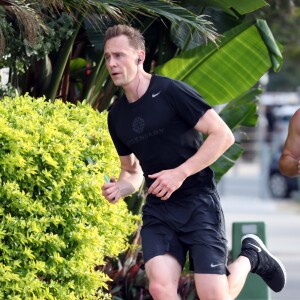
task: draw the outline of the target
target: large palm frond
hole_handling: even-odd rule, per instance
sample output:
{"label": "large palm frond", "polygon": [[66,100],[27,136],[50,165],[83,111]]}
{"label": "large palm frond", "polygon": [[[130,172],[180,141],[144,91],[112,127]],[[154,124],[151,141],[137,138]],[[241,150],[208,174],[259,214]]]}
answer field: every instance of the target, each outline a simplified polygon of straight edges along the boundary
{"label": "large palm frond", "polygon": [[[0,0],[0,9],[1,17],[5,16],[10,20],[17,23],[17,25],[20,29],[21,35],[25,38],[31,43],[35,43],[36,37],[41,30],[43,31],[47,29],[40,15],[36,11],[33,7],[28,1],[20,0]],[[0,26],[0,35],[1,39],[0,48],[0,56],[2,56],[3,51],[5,47],[5,42],[4,25],[1,21]]]}
{"label": "large palm frond", "polygon": [[158,0],[146,0],[148,1],[140,0],[133,1],[123,0],[110,0],[112,1],[107,1],[103,4],[102,1],[99,1],[100,5],[107,5],[111,7],[118,7],[122,11],[133,12],[136,14],[144,14],[150,16],[161,18],[163,17],[176,24],[181,22],[186,24],[189,27],[194,29],[200,36],[206,40],[210,40],[215,42],[218,37],[218,35],[214,27],[212,22],[208,20],[208,16],[202,15],[197,15],[182,6],[178,5],[178,1]]}
{"label": "large palm frond", "polygon": [[[82,16],[88,15],[90,20],[95,26],[105,23],[109,18],[119,22],[125,22],[137,15],[146,15],[155,18],[165,18],[174,23],[183,23],[192,28],[203,38],[207,40],[215,41],[218,36],[215,29],[210,21],[204,16],[197,16],[190,11],[176,4],[175,1],[159,0],[154,0],[146,1],[138,0],[134,1],[130,0],[113,0],[104,2],[99,0],[41,0],[38,2],[31,0],[0,0],[0,13],[12,20],[16,21],[23,37],[33,44],[36,40],[37,35],[42,31],[46,31],[47,27],[43,21],[43,11],[54,11],[58,12],[65,11],[74,16],[74,12],[76,12],[75,21],[78,14]],[[5,46],[5,39],[4,28],[0,21],[0,35],[2,43],[0,46],[0,56]]]}

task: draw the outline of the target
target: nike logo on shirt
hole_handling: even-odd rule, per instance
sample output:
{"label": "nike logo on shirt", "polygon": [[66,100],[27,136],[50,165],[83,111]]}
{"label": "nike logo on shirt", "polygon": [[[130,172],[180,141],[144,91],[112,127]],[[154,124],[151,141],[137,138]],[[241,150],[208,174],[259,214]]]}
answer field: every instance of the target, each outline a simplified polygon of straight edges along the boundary
{"label": "nike logo on shirt", "polygon": [[219,267],[217,266],[222,266],[224,264],[215,264],[211,263],[210,267],[211,265],[211,268]]}
{"label": "nike logo on shirt", "polygon": [[154,98],[158,96],[161,92],[160,90],[158,93],[152,93],[152,97]]}

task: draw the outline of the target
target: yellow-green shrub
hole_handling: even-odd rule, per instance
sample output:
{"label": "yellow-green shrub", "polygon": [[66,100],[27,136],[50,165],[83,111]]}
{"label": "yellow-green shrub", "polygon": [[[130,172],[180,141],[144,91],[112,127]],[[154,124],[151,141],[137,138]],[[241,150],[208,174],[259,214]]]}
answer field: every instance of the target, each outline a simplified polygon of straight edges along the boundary
{"label": "yellow-green shrub", "polygon": [[94,266],[104,264],[104,258],[116,256],[128,247],[127,238],[136,228],[136,219],[128,211],[125,203],[121,201],[115,205],[109,204],[101,195],[101,187],[104,173],[117,174],[118,159],[106,127],[106,113],[99,114],[86,104],[71,105],[58,101],[51,103],[42,98],[34,99],[27,95],[13,99],[5,97],[0,103],[0,286],[0,299],[109,299],[104,290],[108,277],[100,271],[95,271]]}

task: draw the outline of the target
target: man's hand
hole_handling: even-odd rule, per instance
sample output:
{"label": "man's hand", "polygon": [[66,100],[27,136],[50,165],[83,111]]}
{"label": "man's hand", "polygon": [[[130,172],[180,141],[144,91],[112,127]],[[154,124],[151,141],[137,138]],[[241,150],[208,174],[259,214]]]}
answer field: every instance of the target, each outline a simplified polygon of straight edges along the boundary
{"label": "man's hand", "polygon": [[148,194],[152,194],[159,198],[161,198],[161,200],[167,200],[172,194],[175,191],[180,187],[186,178],[186,177],[181,171],[180,173],[178,169],[172,169],[168,170],[164,170],[160,172],[154,174],[148,175],[150,179],[155,179],[155,180],[149,188],[148,190]]}
{"label": "man's hand", "polygon": [[107,181],[102,187],[102,194],[109,202],[113,204],[117,202],[121,197],[121,195],[120,190],[115,178],[113,176],[108,183]]}

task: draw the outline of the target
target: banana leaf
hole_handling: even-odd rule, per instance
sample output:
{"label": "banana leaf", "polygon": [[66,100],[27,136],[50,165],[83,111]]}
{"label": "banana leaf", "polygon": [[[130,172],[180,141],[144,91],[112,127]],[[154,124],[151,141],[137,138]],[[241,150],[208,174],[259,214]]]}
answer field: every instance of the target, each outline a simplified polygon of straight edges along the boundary
{"label": "banana leaf", "polygon": [[[248,91],[239,97],[235,99],[230,102],[223,108],[219,114],[220,116],[230,128],[234,133],[242,126],[252,127],[256,125],[258,119],[257,108],[258,98],[257,96],[262,93],[262,90],[258,88],[253,88]],[[234,165],[240,156],[243,154],[244,150],[240,144],[236,142],[214,163],[211,166],[215,174],[216,181],[219,182],[223,175],[229,171]]]}
{"label": "banana leaf", "polygon": [[215,174],[215,178],[216,182],[219,182],[224,174],[226,174],[234,165],[238,159],[242,154],[244,150],[240,144],[236,143],[235,143],[215,162],[211,165],[211,167]]}
{"label": "banana leaf", "polygon": [[194,87],[206,100],[210,104],[214,106],[227,103],[244,93],[255,85],[262,76],[271,68],[275,71],[279,71],[282,63],[282,57],[281,52],[274,38],[265,21],[259,20],[252,23],[245,23],[240,25],[225,33],[218,48],[212,43],[207,46],[201,46],[184,52],[155,69],[156,73],[184,81]]}
{"label": "banana leaf", "polygon": [[[246,14],[250,13],[268,5],[265,1],[261,0],[246,1],[236,0],[195,0],[183,0],[179,3],[184,7],[192,11],[196,14],[201,14],[209,16],[213,23],[218,33],[222,35],[223,33],[236,26],[241,24]],[[188,50],[205,43],[205,40],[195,32],[195,30],[190,28],[182,22],[180,23],[172,23],[171,33],[173,42],[182,50]],[[186,39],[188,36],[188,42]]]}
{"label": "banana leaf", "polygon": [[236,15],[243,15],[252,12],[261,8],[268,5],[266,1],[262,0],[253,0],[249,1],[245,0],[244,1],[238,0],[185,0],[184,2],[189,4],[190,5],[200,5],[207,6],[216,7],[221,9],[229,14]]}
{"label": "banana leaf", "polygon": [[257,104],[259,100],[257,96],[262,93],[262,89],[258,88],[253,88],[248,91],[239,97],[229,102],[225,107],[219,114],[220,116],[230,128],[234,133],[241,126],[253,127],[256,126],[258,118],[257,108]]}

